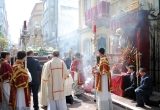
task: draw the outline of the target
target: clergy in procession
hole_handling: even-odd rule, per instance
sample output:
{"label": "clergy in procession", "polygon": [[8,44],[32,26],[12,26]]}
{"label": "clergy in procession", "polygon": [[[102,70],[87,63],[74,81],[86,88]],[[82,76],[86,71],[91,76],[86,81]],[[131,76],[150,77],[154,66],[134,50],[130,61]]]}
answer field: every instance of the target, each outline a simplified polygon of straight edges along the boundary
{"label": "clergy in procession", "polygon": [[[44,109],[46,109],[48,104],[47,101],[47,82],[46,82],[42,80],[41,79],[41,84],[40,97],[40,104],[44,106],[41,107]],[[42,77],[44,73],[45,75],[44,71],[48,61],[50,61],[52,59],[53,55],[48,55],[47,59],[49,60],[43,65],[42,72]],[[43,88],[43,89],[42,90],[42,88]],[[46,89],[45,90],[45,88],[46,88]]]}
{"label": "clergy in procession", "polygon": [[105,49],[103,48],[101,48],[97,51],[99,51],[100,61],[99,66],[94,69],[96,70],[94,70],[97,75],[96,80],[96,87],[95,87],[97,91],[97,102],[98,110],[113,110],[113,108],[111,96],[111,76],[109,62],[107,56],[105,54]]}
{"label": "clergy in procession", "polygon": [[26,52],[24,51],[19,51],[17,54],[17,59],[13,66],[13,74],[10,82],[11,86],[10,95],[9,105],[12,109],[13,110],[21,110],[25,109],[26,110],[30,110],[30,95],[29,84],[27,83],[31,82],[32,79],[30,74],[28,70],[24,66],[24,62],[26,58]]}
{"label": "clergy in procession", "polygon": [[12,69],[9,63],[8,62],[10,59],[10,53],[6,51],[2,51],[1,53],[0,66],[0,109],[5,110],[9,110],[9,105],[8,107],[10,92],[10,81],[12,74]]}
{"label": "clergy in procession", "polygon": [[82,62],[80,53],[76,53],[75,56],[75,58],[72,62],[70,68],[71,74],[74,81],[74,89],[73,87],[74,91],[74,94],[77,95],[82,95],[80,94],[84,93],[84,91],[82,87],[83,83],[84,85],[84,80],[83,67],[83,63]]}
{"label": "clergy in procession", "polygon": [[[44,72],[42,76],[42,80],[45,82],[47,82],[47,91],[48,105],[47,109],[50,110],[67,110],[66,100],[65,98],[64,87],[65,79],[69,77],[69,76],[66,65],[65,64],[59,57],[59,55],[60,55],[58,50],[54,50],[53,55],[53,56],[52,60],[51,60],[45,64],[45,67],[43,71]],[[46,87],[43,88],[41,88],[46,90]]]}

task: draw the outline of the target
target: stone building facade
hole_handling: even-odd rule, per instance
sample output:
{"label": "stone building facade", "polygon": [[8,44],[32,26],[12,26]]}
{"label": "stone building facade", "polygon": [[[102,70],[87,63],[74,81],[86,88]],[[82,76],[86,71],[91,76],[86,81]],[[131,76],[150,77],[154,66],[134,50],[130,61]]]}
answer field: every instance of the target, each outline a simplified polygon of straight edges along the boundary
{"label": "stone building facade", "polygon": [[42,46],[43,39],[41,35],[42,35],[42,28],[41,24],[42,20],[42,12],[43,6],[41,1],[40,3],[36,3],[31,13],[31,14],[28,24],[28,29],[31,36],[31,37],[30,41],[28,45],[31,46],[40,46],[40,43]]}
{"label": "stone building facade", "polygon": [[62,39],[59,37],[61,37],[73,32],[74,31],[78,28],[78,22],[77,24],[78,18],[78,1],[76,0],[42,0],[43,2],[43,17],[42,24],[44,39],[45,44],[47,45],[55,48],[61,45],[63,45],[59,39]]}
{"label": "stone building facade", "polygon": [[2,32],[3,36],[8,37],[8,34],[9,30],[8,32],[9,28],[7,17],[7,13],[6,8],[5,0],[0,0],[0,25],[2,25],[1,30],[1,34]]}
{"label": "stone building facade", "polygon": [[[130,13],[133,13],[139,10],[149,10],[149,6],[155,6],[156,4],[154,0],[79,0],[79,26],[80,44],[80,49],[81,53],[82,53],[89,57],[95,51],[94,48],[94,47],[91,41],[91,38],[93,38],[92,25],[95,24],[96,26],[96,35],[100,40],[96,48],[103,47],[106,49],[106,53],[108,54],[110,53],[114,53],[111,47],[111,39],[113,34],[115,34],[115,30],[111,29],[111,20],[122,15]],[[87,48],[83,48],[86,47],[87,45]]]}

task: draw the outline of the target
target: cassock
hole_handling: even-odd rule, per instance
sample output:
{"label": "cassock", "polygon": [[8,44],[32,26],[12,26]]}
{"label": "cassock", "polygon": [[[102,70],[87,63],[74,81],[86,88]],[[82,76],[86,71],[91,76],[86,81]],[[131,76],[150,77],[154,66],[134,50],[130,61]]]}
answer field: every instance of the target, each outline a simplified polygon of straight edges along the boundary
{"label": "cassock", "polygon": [[[48,93],[47,89],[48,91],[47,86],[47,82],[42,80],[41,79],[41,84],[40,97],[40,104],[46,106],[48,105],[47,98],[47,91]],[[42,77],[43,75],[44,73],[45,75],[45,71],[44,71],[46,67],[47,63],[46,62],[43,66],[42,71]]]}
{"label": "cassock", "polygon": [[[65,93],[64,89],[65,79],[69,77],[69,76],[66,65],[65,64],[62,60],[56,57],[53,57],[48,63],[47,61],[46,67],[44,69],[44,74],[42,76],[42,81],[47,82],[47,91],[48,105],[47,109],[50,110],[67,110],[67,107],[65,97]],[[41,89],[46,89],[46,87],[45,87]]]}
{"label": "cassock", "polygon": [[23,110],[21,109],[29,110],[30,108],[30,92],[29,88],[28,83],[31,82],[31,76],[25,68],[23,64],[24,63],[18,60],[14,63],[13,68],[13,74],[10,82],[11,86],[10,96],[9,105],[12,109],[13,110]]}
{"label": "cassock", "polygon": [[107,56],[105,55],[103,55],[102,57],[101,55],[100,62],[98,69],[97,67],[99,74],[96,75],[96,87],[95,87],[97,91],[97,102],[98,110],[113,110],[113,108],[111,96],[111,77],[110,68]]}
{"label": "cassock", "polygon": [[11,78],[12,74],[12,69],[9,63],[7,62],[9,61],[4,61],[1,63],[0,70],[0,108],[2,108],[4,110],[9,110],[9,106],[8,106],[10,94],[10,83],[9,82]]}
{"label": "cassock", "polygon": [[83,93],[84,93],[84,91],[82,87],[82,86],[84,83],[83,67],[82,61],[80,60],[73,60],[71,64],[70,70],[71,72],[71,74],[74,80],[74,85],[73,90],[74,88],[74,93],[75,95],[79,95]]}

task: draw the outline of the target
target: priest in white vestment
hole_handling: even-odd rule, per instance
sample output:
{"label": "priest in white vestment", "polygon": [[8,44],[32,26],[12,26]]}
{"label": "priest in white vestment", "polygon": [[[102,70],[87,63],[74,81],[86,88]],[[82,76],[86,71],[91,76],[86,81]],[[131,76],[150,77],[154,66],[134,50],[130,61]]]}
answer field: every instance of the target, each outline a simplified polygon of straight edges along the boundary
{"label": "priest in white vestment", "polygon": [[[46,82],[42,80],[41,79],[41,84],[40,97],[40,104],[44,106],[41,107],[44,109],[46,109],[48,104],[47,99],[47,82]],[[43,77],[43,73],[44,74],[46,73],[44,71],[48,61],[50,61],[52,59],[53,55],[48,55],[47,59],[49,60],[43,65],[42,74]],[[42,88],[43,88],[43,89],[42,90]]]}
{"label": "priest in white vestment", "polygon": [[111,76],[109,62],[107,56],[105,54],[105,50],[104,48],[100,48],[99,50],[100,62],[98,67],[94,70],[96,74],[96,86],[95,88],[97,92],[97,102],[98,110],[113,110],[113,106],[111,96]]}
{"label": "priest in white vestment", "polygon": [[[69,76],[66,65],[65,64],[59,57],[58,59],[59,55],[59,51],[57,50],[56,49],[53,53],[53,59],[46,63],[46,67],[44,69],[44,73],[46,73],[42,75],[42,80],[46,82],[47,82],[47,86],[48,86],[47,88],[48,94],[47,92],[48,98],[47,96],[48,100],[48,105],[47,109],[50,110],[67,110],[67,106],[65,97],[65,93],[64,89],[65,79],[69,77]],[[46,89],[46,88],[41,87],[43,88],[41,89]]]}

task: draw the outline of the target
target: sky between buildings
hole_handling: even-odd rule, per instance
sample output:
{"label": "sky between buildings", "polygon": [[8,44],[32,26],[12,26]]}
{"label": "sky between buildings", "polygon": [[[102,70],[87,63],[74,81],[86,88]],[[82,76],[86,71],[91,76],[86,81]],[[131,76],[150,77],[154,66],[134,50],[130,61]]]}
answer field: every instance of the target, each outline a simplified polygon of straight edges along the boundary
{"label": "sky between buildings", "polygon": [[33,8],[36,2],[37,3],[42,1],[39,0],[6,0],[6,4],[7,16],[9,24],[10,31],[11,35],[11,39],[15,42],[13,43],[18,43],[18,39],[20,36],[20,30],[22,27],[24,19],[25,21],[26,19],[28,23],[28,21],[30,16]]}

